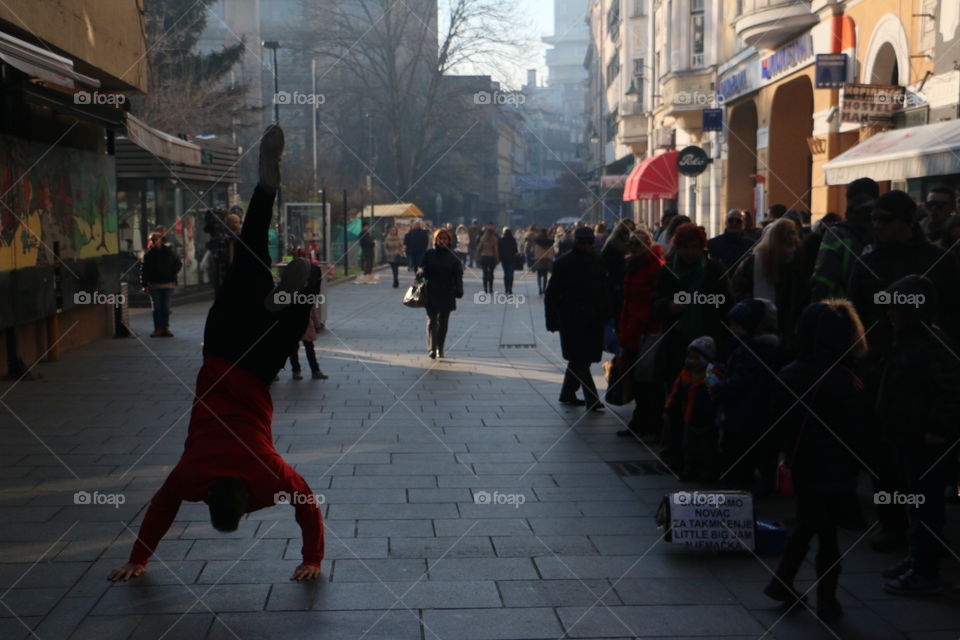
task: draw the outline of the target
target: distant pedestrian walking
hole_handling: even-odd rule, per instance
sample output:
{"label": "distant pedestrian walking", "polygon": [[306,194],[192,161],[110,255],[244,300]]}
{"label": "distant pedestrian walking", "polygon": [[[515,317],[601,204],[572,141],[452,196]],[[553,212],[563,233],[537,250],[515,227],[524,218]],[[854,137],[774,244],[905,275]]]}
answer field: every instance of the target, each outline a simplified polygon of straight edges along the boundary
{"label": "distant pedestrian walking", "polygon": [[390,265],[393,278],[393,288],[399,288],[399,267],[404,257],[404,245],[399,235],[399,231],[398,227],[394,226],[389,231],[384,241],[384,249],[386,261]]}
{"label": "distant pedestrian walking", "polygon": [[150,337],[174,337],[169,328],[169,321],[172,296],[177,280],[177,276],[183,264],[170,245],[164,242],[164,234],[162,230],[151,234],[149,247],[143,258],[141,269],[141,283],[143,290],[150,295],[152,303],[154,330]]}
{"label": "distant pedestrian walking", "polygon": [[532,268],[537,272],[538,294],[543,295],[547,287],[548,283],[549,274],[552,269],[556,253],[553,240],[549,236],[545,228],[540,230],[538,236],[533,242],[533,255],[534,259]]}
{"label": "distant pedestrian walking", "polygon": [[[575,246],[571,251],[556,259],[552,276],[546,290],[545,303],[546,327],[549,332],[560,332],[562,355],[568,362],[559,399],[562,404],[582,406],[600,412],[604,407],[599,398],[590,369],[591,363],[599,362],[602,358],[604,325],[609,316],[608,290],[604,265],[594,248],[594,232],[588,227],[579,227],[575,233]],[[577,398],[576,393],[582,386],[584,395],[583,400]]]}
{"label": "distant pedestrian walking", "polygon": [[482,270],[482,277],[484,292],[493,294],[494,274],[496,266],[499,261],[499,239],[491,226],[485,230],[479,239],[476,252],[476,261],[480,266]]}
{"label": "distant pedestrian walking", "polygon": [[515,268],[516,269],[519,261],[522,257],[518,250],[517,242],[512,232],[508,227],[504,227],[502,236],[499,240],[498,248],[499,258],[504,274],[504,287],[506,295],[511,295],[513,285]]}
{"label": "distant pedestrian walking", "polygon": [[361,262],[364,278],[369,279],[372,274],[375,258],[375,253],[376,243],[370,231],[370,227],[368,223],[364,222],[362,226],[362,231],[359,237],[359,242],[361,253]]}
{"label": "distant pedestrian walking", "polygon": [[425,283],[427,323],[427,340],[428,352],[431,358],[445,358],[444,350],[450,313],[456,309],[456,300],[463,297],[463,265],[452,250],[452,235],[445,229],[438,229],[434,235],[434,247],[425,253],[422,263],[422,272]]}
{"label": "distant pedestrian walking", "polygon": [[421,220],[416,220],[412,227],[404,237],[404,245],[409,261],[409,269],[414,270],[419,267],[427,250],[429,242],[429,236],[426,230],[422,226]]}
{"label": "distant pedestrian walking", "polygon": [[457,256],[466,267],[467,257],[470,251],[470,234],[467,228],[462,224],[457,226],[455,236],[456,243],[455,252]]}

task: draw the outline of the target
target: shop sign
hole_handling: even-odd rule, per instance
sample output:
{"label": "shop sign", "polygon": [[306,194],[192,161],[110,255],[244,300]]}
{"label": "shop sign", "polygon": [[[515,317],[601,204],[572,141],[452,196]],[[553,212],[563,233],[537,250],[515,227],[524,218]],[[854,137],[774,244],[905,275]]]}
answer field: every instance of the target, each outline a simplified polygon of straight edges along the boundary
{"label": "shop sign", "polygon": [[817,54],[816,58],[815,89],[841,89],[847,78],[848,55],[843,53],[837,54]]}
{"label": "shop sign", "polygon": [[754,90],[758,87],[758,63],[755,57],[721,76],[716,91],[719,103],[723,103]]}
{"label": "shop sign", "polygon": [[688,146],[681,150],[678,155],[676,161],[678,170],[680,174],[690,177],[696,177],[705,171],[710,161],[710,159],[702,148],[695,146]]}
{"label": "shop sign", "polygon": [[807,34],[790,43],[761,60],[761,80],[772,80],[778,76],[793,70],[813,56],[813,42],[812,35]]}
{"label": "shop sign", "polygon": [[896,85],[880,85],[852,84],[848,83],[843,86],[841,94],[840,111],[841,122],[861,123],[890,121],[895,113],[903,108],[905,99],[905,87]]}
{"label": "shop sign", "polygon": [[702,131],[723,131],[723,108],[710,108],[702,110]]}

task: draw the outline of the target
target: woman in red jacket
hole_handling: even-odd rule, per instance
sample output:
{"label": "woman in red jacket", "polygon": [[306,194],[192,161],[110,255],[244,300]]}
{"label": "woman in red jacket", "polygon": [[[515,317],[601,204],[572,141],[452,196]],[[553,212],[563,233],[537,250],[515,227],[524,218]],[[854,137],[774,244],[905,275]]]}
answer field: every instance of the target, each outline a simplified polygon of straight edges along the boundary
{"label": "woman in red jacket", "polygon": [[664,401],[663,392],[653,380],[653,360],[660,338],[661,322],[652,313],[652,297],[657,276],[664,262],[662,248],[654,243],[651,234],[643,228],[631,233],[628,243],[628,253],[625,259],[625,271],[623,291],[624,300],[618,326],[619,343],[630,368],[629,372],[633,377],[635,408],[627,429],[618,431],[617,436],[638,438],[651,434],[658,434],[660,429],[659,422]]}
{"label": "woman in red jacket", "polygon": [[324,550],[324,532],[319,499],[304,480],[276,451],[272,434],[272,400],[268,387],[305,331],[310,312],[320,292],[320,270],[301,258],[294,259],[283,271],[279,285],[275,289],[267,240],[273,205],[280,179],[279,165],[284,143],[282,129],[271,125],[264,134],[260,147],[260,176],[241,229],[236,256],[208,314],[204,333],[203,364],[198,374],[187,438],[180,460],[150,502],[127,564],[109,573],[108,580],[127,580],[142,574],[159,541],[171,526],[183,500],[207,503],[213,528],[226,532],[236,530],[244,514],[281,503],[293,504],[303,537],[302,562],[294,571],[292,580],[312,580],[319,576]]}

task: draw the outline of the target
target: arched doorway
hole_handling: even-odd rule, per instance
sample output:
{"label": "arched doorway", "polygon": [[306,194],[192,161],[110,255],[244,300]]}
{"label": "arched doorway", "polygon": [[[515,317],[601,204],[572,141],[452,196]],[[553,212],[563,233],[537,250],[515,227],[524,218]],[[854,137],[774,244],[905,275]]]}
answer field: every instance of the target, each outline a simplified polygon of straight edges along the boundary
{"label": "arched doorway", "polygon": [[898,85],[900,80],[899,67],[896,52],[892,45],[888,42],[881,45],[873,64],[869,84],[890,85]]}
{"label": "arched doorway", "polygon": [[807,141],[812,135],[813,121],[813,90],[810,78],[803,76],[781,86],[776,91],[771,108],[771,122],[769,130],[768,173],[767,179],[768,191],[767,205],[778,203],[786,205],[788,209],[798,209],[810,210],[811,190],[812,158]]}
{"label": "arched doorway", "polygon": [[727,135],[728,153],[726,183],[727,187],[726,200],[726,209],[754,209],[754,179],[750,176],[757,173],[757,140],[758,118],[756,104],[752,99],[733,108],[730,114]]}

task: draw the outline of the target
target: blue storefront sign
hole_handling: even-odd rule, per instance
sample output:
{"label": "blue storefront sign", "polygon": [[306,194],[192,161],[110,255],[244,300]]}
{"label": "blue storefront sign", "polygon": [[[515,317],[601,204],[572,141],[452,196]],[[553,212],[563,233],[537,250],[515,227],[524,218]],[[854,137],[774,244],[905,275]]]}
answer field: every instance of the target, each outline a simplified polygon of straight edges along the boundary
{"label": "blue storefront sign", "polygon": [[702,123],[702,131],[723,131],[723,108],[709,108],[702,111],[703,120]]}
{"label": "blue storefront sign", "polygon": [[808,34],[790,43],[761,60],[761,80],[770,80],[796,67],[809,58],[813,56],[813,38]]}
{"label": "blue storefront sign", "polygon": [[840,54],[817,54],[816,59],[815,85],[816,89],[840,89],[846,81],[847,77],[848,54],[838,53]]}

